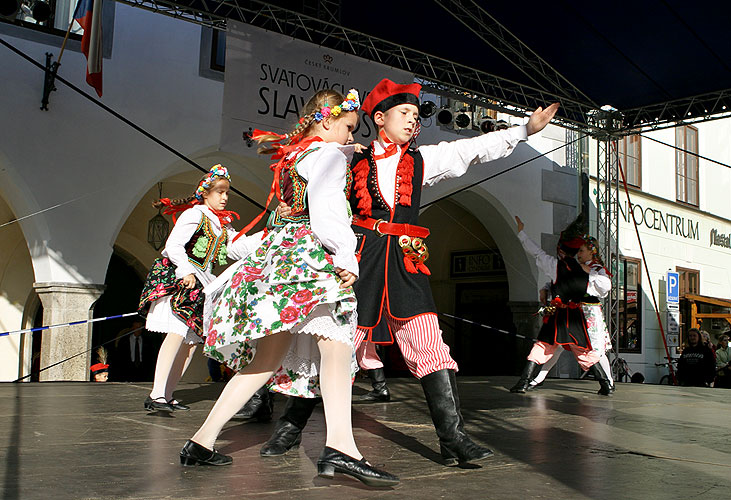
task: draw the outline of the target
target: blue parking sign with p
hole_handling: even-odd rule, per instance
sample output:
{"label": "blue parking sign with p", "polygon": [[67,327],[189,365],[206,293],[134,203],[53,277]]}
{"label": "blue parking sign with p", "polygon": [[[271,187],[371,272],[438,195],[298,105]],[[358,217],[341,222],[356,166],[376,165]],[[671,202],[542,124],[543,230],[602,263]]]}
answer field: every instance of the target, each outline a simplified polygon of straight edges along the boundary
{"label": "blue parking sign with p", "polygon": [[679,303],[679,273],[675,272],[667,271],[667,303]]}

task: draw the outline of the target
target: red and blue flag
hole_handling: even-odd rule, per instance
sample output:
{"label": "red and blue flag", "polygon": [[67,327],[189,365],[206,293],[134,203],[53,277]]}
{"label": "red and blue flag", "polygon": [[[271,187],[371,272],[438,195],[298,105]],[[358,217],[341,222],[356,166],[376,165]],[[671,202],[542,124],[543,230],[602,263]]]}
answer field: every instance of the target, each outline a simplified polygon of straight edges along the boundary
{"label": "red and blue flag", "polygon": [[100,98],[102,94],[102,0],[79,0],[73,17],[84,30],[81,43],[82,52],[87,58],[86,82],[93,87]]}

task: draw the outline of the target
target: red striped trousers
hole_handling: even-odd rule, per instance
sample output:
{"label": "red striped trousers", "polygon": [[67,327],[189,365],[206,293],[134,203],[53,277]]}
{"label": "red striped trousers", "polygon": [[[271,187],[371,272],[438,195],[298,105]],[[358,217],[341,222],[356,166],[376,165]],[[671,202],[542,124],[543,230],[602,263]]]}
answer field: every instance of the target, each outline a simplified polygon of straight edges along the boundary
{"label": "red striped trousers", "polygon": [[[394,335],[405,362],[412,374],[418,378],[445,369],[458,370],[457,363],[452,359],[448,346],[444,343],[436,314],[432,313],[422,314],[408,320],[401,320],[392,317],[384,310],[388,324]],[[363,341],[368,334],[368,330],[358,328],[354,338],[357,360],[362,369],[368,369],[379,368],[383,366],[375,351],[375,344]]]}

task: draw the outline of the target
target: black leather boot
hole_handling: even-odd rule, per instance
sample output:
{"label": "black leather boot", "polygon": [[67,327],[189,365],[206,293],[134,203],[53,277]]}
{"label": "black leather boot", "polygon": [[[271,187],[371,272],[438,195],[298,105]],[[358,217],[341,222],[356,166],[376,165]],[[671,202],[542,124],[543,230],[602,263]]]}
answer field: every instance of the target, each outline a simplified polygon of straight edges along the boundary
{"label": "black leather boot", "polygon": [[359,397],[360,401],[369,402],[386,402],[390,401],[390,392],[387,386],[385,374],[383,368],[379,368],[375,369],[369,370],[369,377],[371,378],[373,390]]}
{"label": "black leather boot", "polygon": [[595,363],[591,368],[594,376],[600,385],[600,389],[597,393],[600,395],[607,396],[611,395],[615,391],[614,384],[610,380],[604,370],[599,363]]}
{"label": "black leather boot", "polygon": [[531,361],[527,361],[522,374],[518,381],[510,390],[511,393],[525,393],[529,386],[530,382],[535,376],[537,372],[540,365],[535,362]]}
{"label": "black leather boot", "polygon": [[301,441],[301,434],[316,405],[321,401],[321,398],[309,398],[289,397],[285,409],[284,413],[277,422],[273,434],[269,439],[262,447],[260,451],[260,456],[279,456],[284,454],[289,450],[298,448]]}
{"label": "black leather boot", "polygon": [[446,465],[451,466],[483,460],[493,455],[491,450],[478,445],[471,440],[464,430],[464,422],[461,414],[455,374],[454,370],[444,369],[427,375],[420,379],[435,428],[440,441],[440,451]]}
{"label": "black leather boot", "polygon": [[240,419],[255,419],[260,422],[267,422],[272,419],[273,409],[273,399],[266,386],[262,386],[250,399],[234,416],[233,418]]}

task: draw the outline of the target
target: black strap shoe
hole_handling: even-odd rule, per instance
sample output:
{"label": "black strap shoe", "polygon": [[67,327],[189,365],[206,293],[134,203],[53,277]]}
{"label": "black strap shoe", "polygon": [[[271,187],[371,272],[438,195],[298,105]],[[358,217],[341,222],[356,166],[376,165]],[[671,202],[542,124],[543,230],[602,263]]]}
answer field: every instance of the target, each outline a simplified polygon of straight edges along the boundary
{"label": "black strap shoe", "polygon": [[367,485],[377,487],[385,487],[398,485],[400,481],[398,477],[374,467],[363,458],[357,460],[334,449],[326,446],[317,461],[318,475],[323,478],[332,479],[336,471],[337,472],[352,476]]}
{"label": "black strap shoe", "polygon": [[187,466],[202,465],[223,466],[232,464],[232,457],[220,453],[215,450],[210,450],[190,440],[188,440],[180,452],[180,460],[182,465]]}
{"label": "black strap shoe", "polygon": [[182,404],[182,403],[175,399],[171,399],[168,403],[175,411],[189,411],[190,407],[187,405]]}
{"label": "black strap shoe", "polygon": [[150,412],[162,411],[166,412],[170,412],[174,411],[174,407],[166,401],[164,397],[159,397],[154,400],[148,395],[144,403],[144,409]]}

